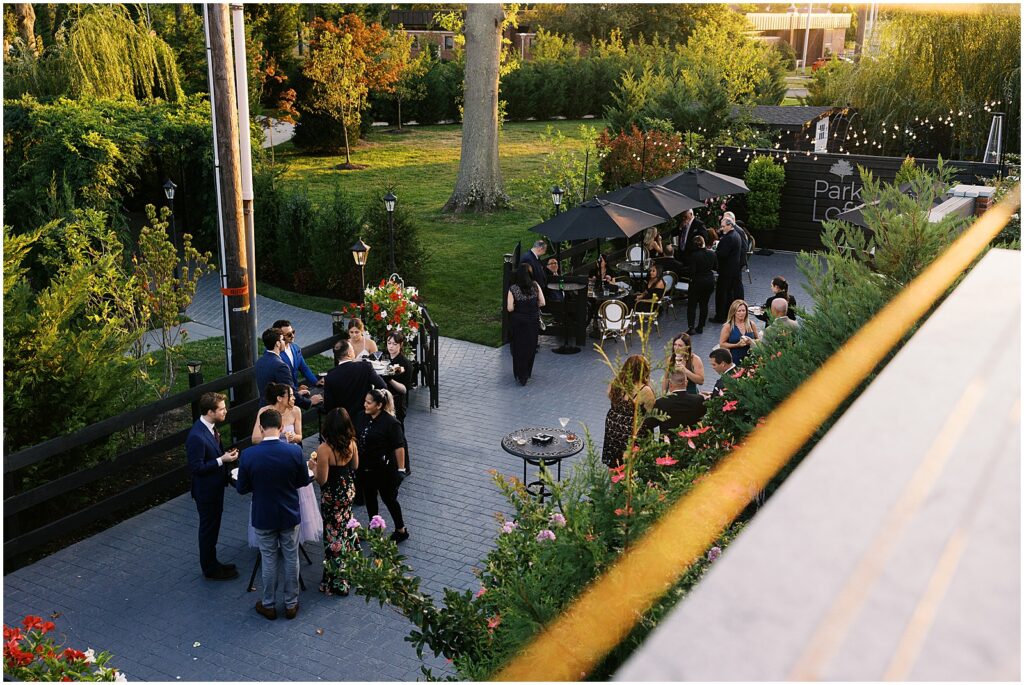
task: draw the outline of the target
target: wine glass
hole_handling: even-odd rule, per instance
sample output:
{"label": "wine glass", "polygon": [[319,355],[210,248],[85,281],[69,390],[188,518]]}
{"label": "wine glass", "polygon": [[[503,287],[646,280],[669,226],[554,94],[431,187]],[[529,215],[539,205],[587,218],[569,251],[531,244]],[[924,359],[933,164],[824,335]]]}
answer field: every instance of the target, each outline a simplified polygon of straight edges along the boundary
{"label": "wine glass", "polygon": [[560,417],[558,420],[563,430],[566,428],[570,420],[570,418],[566,417]]}

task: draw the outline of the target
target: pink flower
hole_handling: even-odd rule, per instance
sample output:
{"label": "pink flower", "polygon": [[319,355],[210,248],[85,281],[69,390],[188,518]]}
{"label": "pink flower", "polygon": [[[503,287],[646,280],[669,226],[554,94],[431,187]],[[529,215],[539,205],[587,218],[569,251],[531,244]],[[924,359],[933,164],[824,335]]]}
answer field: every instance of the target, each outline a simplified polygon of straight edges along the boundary
{"label": "pink flower", "polygon": [[536,539],[537,542],[541,542],[545,540],[549,540],[553,541],[556,540],[556,536],[551,530],[547,529],[543,529],[537,534]]}
{"label": "pink flower", "polygon": [[719,546],[714,546],[709,550],[707,554],[707,558],[709,562],[714,562],[720,555],[722,551]]}
{"label": "pink flower", "polygon": [[612,475],[611,479],[612,483],[617,483],[624,479],[625,475],[622,473],[617,473],[619,474]]}
{"label": "pink flower", "polygon": [[630,515],[634,512],[630,506],[625,508],[618,508],[614,510],[615,515],[620,516],[626,516]]}
{"label": "pink flower", "polygon": [[501,618],[500,615],[495,615],[489,619],[487,625],[489,630],[492,630],[499,626],[501,622]]}
{"label": "pink flower", "polygon": [[341,541],[336,541],[332,543],[331,543],[330,547],[331,551],[336,553],[340,551],[342,546],[340,542]]}
{"label": "pink flower", "polygon": [[481,587],[477,592],[475,595],[476,599],[482,596],[486,593],[487,589],[486,587]]}
{"label": "pink flower", "polygon": [[380,515],[376,515],[371,518],[369,525],[370,530],[379,529],[386,529],[387,525],[384,519]]}
{"label": "pink flower", "polygon": [[722,408],[722,412],[727,412],[734,411],[738,403],[737,399],[725,403]]}
{"label": "pink flower", "polygon": [[738,367],[736,372],[732,374],[730,374],[732,378],[737,379],[743,376],[744,372],[744,368],[742,367]]}
{"label": "pink flower", "polygon": [[504,534],[509,534],[513,532],[519,525],[514,521],[506,521],[502,524],[501,531]]}
{"label": "pink flower", "polygon": [[346,529],[350,530],[357,529],[361,527],[361,525],[355,517],[350,518],[345,527]]}
{"label": "pink flower", "polygon": [[663,456],[656,459],[655,462],[658,466],[671,466],[678,463],[678,460],[674,459],[669,455],[667,454]]}
{"label": "pink flower", "polygon": [[566,527],[566,521],[565,517],[560,513],[556,512],[551,514],[549,518],[549,522],[553,525],[560,527]]}

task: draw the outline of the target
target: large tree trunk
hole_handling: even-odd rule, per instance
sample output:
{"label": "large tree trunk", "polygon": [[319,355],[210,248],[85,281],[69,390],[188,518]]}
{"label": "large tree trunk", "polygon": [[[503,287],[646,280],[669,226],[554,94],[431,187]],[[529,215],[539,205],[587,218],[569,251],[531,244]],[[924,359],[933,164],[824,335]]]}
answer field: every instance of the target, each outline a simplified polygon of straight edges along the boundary
{"label": "large tree trunk", "polygon": [[34,32],[35,13],[31,3],[16,3],[14,7],[17,19],[17,24],[20,35],[24,42],[27,49],[37,56],[40,54]]}
{"label": "large tree trunk", "polygon": [[444,211],[489,211],[507,204],[508,198],[504,191],[498,152],[498,93],[501,28],[505,15],[500,4],[471,4],[467,6],[465,25],[465,58],[464,107],[460,164],[455,189],[444,207]]}

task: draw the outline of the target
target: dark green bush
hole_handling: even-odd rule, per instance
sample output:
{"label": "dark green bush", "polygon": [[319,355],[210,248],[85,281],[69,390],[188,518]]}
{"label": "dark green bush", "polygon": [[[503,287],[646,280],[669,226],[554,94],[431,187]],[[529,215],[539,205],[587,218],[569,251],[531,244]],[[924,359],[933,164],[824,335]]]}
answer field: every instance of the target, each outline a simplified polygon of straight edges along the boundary
{"label": "dark green bush", "polygon": [[785,168],[770,155],[756,155],[749,165],[743,179],[750,190],[746,197],[749,227],[758,230],[772,230],[778,227],[781,207],[781,195],[785,180]]}
{"label": "dark green bush", "polygon": [[[381,198],[388,192],[384,187],[369,191],[361,221],[361,230],[359,237],[372,248],[368,256],[366,271],[366,284],[376,283],[390,275],[389,264],[389,240],[387,215]],[[407,285],[418,285],[423,283],[424,266],[430,257],[425,250],[420,234],[419,227],[402,204],[398,203],[393,217],[394,225],[395,257],[396,270]]]}

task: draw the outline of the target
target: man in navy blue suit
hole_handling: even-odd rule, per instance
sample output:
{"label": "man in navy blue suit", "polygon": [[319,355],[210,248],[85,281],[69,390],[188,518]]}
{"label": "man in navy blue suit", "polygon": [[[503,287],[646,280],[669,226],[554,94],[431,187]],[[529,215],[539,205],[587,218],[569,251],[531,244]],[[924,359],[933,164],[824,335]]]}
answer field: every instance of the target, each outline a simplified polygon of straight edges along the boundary
{"label": "man in navy blue suit", "polygon": [[238,459],[238,449],[224,451],[215,426],[225,420],[227,413],[225,396],[210,392],[200,396],[199,407],[202,415],[194,424],[185,442],[188,470],[191,483],[191,493],[196,505],[199,516],[198,540],[200,562],[204,577],[214,580],[228,580],[238,577],[238,572],[234,564],[223,564],[217,560],[216,548],[223,509],[224,490],[229,481],[229,464]]}
{"label": "man in navy blue suit", "polygon": [[256,602],[255,611],[271,621],[276,618],[277,557],[279,549],[283,559],[285,617],[292,620],[299,611],[298,593],[299,585],[298,534],[300,521],[298,489],[310,483],[309,473],[299,445],[286,443],[279,439],[282,420],[280,413],[273,409],[268,409],[259,416],[259,423],[262,441],[247,449],[241,457],[236,488],[240,494],[253,493],[251,515],[260,550],[262,567],[263,597]]}
{"label": "man in navy blue suit", "polygon": [[300,393],[309,394],[306,386],[299,384],[299,372],[301,371],[305,378],[313,385],[322,386],[324,381],[318,378],[305,361],[300,347],[295,341],[295,329],[288,320],[278,320],[272,326],[281,330],[285,340],[285,346],[281,355],[282,359],[290,366],[293,380],[292,385],[298,388]]}
{"label": "man in navy blue suit", "polygon": [[273,327],[264,331],[261,337],[266,350],[255,365],[255,376],[257,392],[260,398],[260,406],[266,405],[265,392],[267,385],[271,382],[281,383],[292,387],[294,391],[296,404],[300,409],[307,409],[318,404],[323,400],[322,396],[309,397],[308,390],[306,395],[300,394],[299,390],[293,379],[291,368],[282,358],[281,354],[285,346],[285,341],[282,331],[278,328]]}

